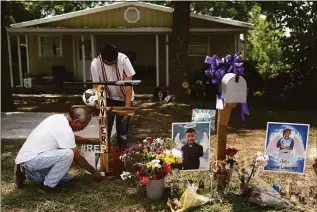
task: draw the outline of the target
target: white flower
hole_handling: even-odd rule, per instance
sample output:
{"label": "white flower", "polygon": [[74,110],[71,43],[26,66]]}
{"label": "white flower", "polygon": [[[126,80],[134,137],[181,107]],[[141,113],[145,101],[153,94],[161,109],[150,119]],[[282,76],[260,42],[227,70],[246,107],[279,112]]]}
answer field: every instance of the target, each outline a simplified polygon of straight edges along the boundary
{"label": "white flower", "polygon": [[155,164],[159,164],[160,162],[160,160],[159,159],[156,159],[152,160],[152,163]]}
{"label": "white flower", "polygon": [[181,151],[177,149],[173,148],[172,151],[173,158],[174,157],[178,159],[182,159],[183,156]]}
{"label": "white flower", "polygon": [[171,151],[169,150],[164,150],[164,154],[169,155],[171,154]]}
{"label": "white flower", "polygon": [[261,161],[261,162],[266,160],[264,158],[262,154],[260,157],[259,155],[256,159],[257,163],[259,161]]}
{"label": "white flower", "polygon": [[127,178],[131,178],[131,173],[129,172],[125,172],[125,171],[119,176],[123,179],[121,180],[126,180]]}
{"label": "white flower", "polygon": [[161,165],[158,163],[153,163],[152,167],[153,169],[157,168],[161,168]]}
{"label": "white flower", "polygon": [[155,141],[155,143],[161,144],[165,143],[163,142],[165,141],[160,138],[156,138]]}
{"label": "white flower", "polygon": [[269,161],[269,156],[268,155],[264,155],[264,159],[265,161]]}

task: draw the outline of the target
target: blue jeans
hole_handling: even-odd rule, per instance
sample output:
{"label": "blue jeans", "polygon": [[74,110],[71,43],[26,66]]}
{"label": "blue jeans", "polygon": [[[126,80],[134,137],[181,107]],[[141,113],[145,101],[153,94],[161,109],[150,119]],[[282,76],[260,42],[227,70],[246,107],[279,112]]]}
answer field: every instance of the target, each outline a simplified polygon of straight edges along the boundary
{"label": "blue jeans", "polygon": [[44,185],[46,185],[52,188],[56,187],[60,181],[64,182],[70,180],[68,173],[70,167],[73,161],[74,155],[73,150],[69,149],[54,149],[40,153],[34,158],[28,161],[21,164],[25,169],[26,178],[33,182],[40,183],[44,181]]}
{"label": "blue jeans", "polygon": [[[110,144],[111,134],[112,129],[114,122],[114,118],[116,118],[116,127],[117,141],[117,145],[119,146],[123,146],[127,145],[127,141],[128,127],[130,119],[130,115],[128,118],[125,122],[122,122],[122,120],[123,116],[116,115],[111,112],[109,112],[107,113],[108,119],[108,141]],[[107,98],[107,106],[114,107],[125,107],[125,101],[112,100],[112,99]],[[132,102],[131,105],[132,107]]]}

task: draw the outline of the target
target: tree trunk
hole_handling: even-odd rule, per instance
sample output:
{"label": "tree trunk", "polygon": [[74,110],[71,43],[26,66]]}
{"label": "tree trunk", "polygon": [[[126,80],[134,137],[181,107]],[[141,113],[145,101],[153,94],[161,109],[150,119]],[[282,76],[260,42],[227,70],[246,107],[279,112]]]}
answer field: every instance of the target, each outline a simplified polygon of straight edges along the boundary
{"label": "tree trunk", "polygon": [[173,20],[172,33],[170,45],[171,55],[171,60],[170,89],[172,94],[174,94],[177,100],[186,100],[187,93],[182,86],[183,82],[187,81],[188,63],[188,45],[189,39],[190,17],[190,6],[191,2],[183,1],[175,1],[174,4]]}
{"label": "tree trunk", "polygon": [[9,67],[8,50],[7,37],[5,27],[5,23],[6,15],[8,15],[6,11],[7,2],[3,1],[1,3],[1,49],[2,53],[1,72],[1,91],[2,89],[1,96],[1,111],[4,112],[13,111],[14,107],[12,93],[10,82],[10,72]]}

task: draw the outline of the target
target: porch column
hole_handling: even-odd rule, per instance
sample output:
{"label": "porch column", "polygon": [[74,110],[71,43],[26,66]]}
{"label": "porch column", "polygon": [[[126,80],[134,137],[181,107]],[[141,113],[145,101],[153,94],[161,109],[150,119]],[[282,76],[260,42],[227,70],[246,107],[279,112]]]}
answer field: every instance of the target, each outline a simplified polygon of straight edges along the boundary
{"label": "porch column", "polygon": [[73,64],[74,76],[76,79],[77,81],[77,76],[76,61],[76,57],[75,48],[76,50],[75,45],[76,45],[75,40],[75,36],[72,36],[72,50],[73,56],[72,54],[73,58]]}
{"label": "porch column", "polygon": [[165,45],[166,49],[165,47],[166,53],[166,87],[169,87],[169,46],[168,42],[169,38],[167,33],[166,35],[166,43]]}
{"label": "porch column", "polygon": [[84,39],[84,35],[81,35],[81,40],[82,56],[82,66],[83,70],[82,68],[83,72],[83,82],[86,82],[86,78],[85,63],[85,50]]}
{"label": "porch column", "polygon": [[159,87],[159,36],[160,35],[156,34],[156,86]]}
{"label": "porch column", "polygon": [[[8,47],[9,65],[10,75],[11,87],[15,86],[14,85],[13,77],[12,68],[12,60],[11,47],[10,36],[11,35],[7,34],[7,41]],[[1,70],[4,71],[6,70]]]}
{"label": "porch column", "polygon": [[245,61],[247,58],[247,34],[245,31],[243,38],[244,36],[244,48],[243,57]]}
{"label": "porch column", "polygon": [[17,35],[17,40],[18,56],[19,70],[20,82],[20,86],[23,87],[24,87],[23,84],[23,79],[22,70],[21,55],[21,50],[20,39],[20,35]]}
{"label": "porch column", "polygon": [[30,72],[29,59],[29,52],[28,43],[29,45],[28,40],[28,36],[29,35],[25,34],[25,38],[26,52],[27,66],[27,72],[29,76]]}
{"label": "porch column", "polygon": [[234,54],[238,52],[239,51],[238,46],[238,38],[239,34],[234,34]]}
{"label": "porch column", "polygon": [[95,41],[94,40],[95,36],[93,35],[91,35],[91,58],[92,56],[91,60],[93,60],[95,57]]}

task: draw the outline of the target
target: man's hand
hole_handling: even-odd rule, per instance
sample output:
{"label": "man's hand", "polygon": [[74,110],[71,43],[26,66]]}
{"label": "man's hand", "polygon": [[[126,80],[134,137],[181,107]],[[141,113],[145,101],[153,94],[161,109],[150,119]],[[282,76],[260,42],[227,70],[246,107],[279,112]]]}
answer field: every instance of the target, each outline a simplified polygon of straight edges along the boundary
{"label": "man's hand", "polygon": [[285,149],[285,148],[284,144],[281,144],[281,148],[284,149]]}
{"label": "man's hand", "polygon": [[95,182],[101,182],[102,180],[100,172],[96,170],[95,169],[92,173],[92,180]]}

